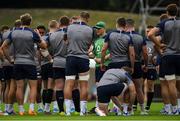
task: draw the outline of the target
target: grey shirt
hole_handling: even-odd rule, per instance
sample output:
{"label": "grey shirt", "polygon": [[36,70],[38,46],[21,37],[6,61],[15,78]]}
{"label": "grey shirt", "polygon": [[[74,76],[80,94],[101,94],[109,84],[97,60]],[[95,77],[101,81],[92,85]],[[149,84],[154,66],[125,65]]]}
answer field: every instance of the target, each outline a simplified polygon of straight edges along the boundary
{"label": "grey shirt", "polygon": [[34,57],[35,57],[36,53],[34,47],[34,43],[36,43],[40,42],[40,38],[37,33],[36,33],[31,29],[27,27],[22,27],[24,28],[16,28],[12,31],[11,32],[8,37],[7,41],[10,45],[12,43],[14,47],[14,54],[15,62],[13,63],[17,64],[34,65],[36,65]]}
{"label": "grey shirt", "polygon": [[92,44],[93,36],[93,29],[85,24],[84,22],[78,22],[78,23],[70,25],[68,28],[67,33],[68,45],[67,49],[68,53],[67,56],[73,56],[82,58],[89,59],[88,55],[88,51],[91,44]]}
{"label": "grey shirt", "polygon": [[127,72],[122,69],[110,69],[106,71],[100,80],[99,84],[98,82],[98,87],[107,85],[121,83],[125,83],[129,85],[132,83],[131,77]]}
{"label": "grey shirt", "polygon": [[51,34],[49,37],[50,46],[52,47],[53,61],[53,67],[61,68],[65,68],[66,63],[67,49],[67,45],[64,40],[64,35],[67,30],[67,28],[62,28],[57,31]]}
{"label": "grey shirt", "polygon": [[180,20],[175,18],[170,18],[172,19],[168,19],[164,21],[163,21],[156,26],[160,29],[160,33],[161,32],[163,36],[163,40],[164,42],[167,46],[167,47],[164,53],[162,54],[165,55],[180,55]]}
{"label": "grey shirt", "polygon": [[130,61],[129,58],[129,46],[132,45],[133,45],[133,43],[131,37],[128,35],[123,31],[115,30],[117,31],[113,31],[109,33],[108,33],[105,39],[105,43],[106,42],[108,43],[108,47],[110,52],[111,58],[110,56],[111,62],[111,63],[116,62],[121,62]]}
{"label": "grey shirt", "polygon": [[[49,53],[51,51],[50,48],[49,39],[50,33],[49,33],[44,36],[42,36],[42,39],[45,40],[46,44],[47,42],[48,48]],[[46,64],[50,63],[49,59],[46,57],[41,56],[41,66],[45,65]],[[50,53],[50,55],[51,55],[51,54]]]}
{"label": "grey shirt", "polygon": [[148,68],[150,68],[155,69],[155,65],[153,63],[153,59],[156,55],[157,57],[157,54],[154,47],[154,43],[151,41],[147,39],[146,41],[147,45],[148,57]]}
{"label": "grey shirt", "polygon": [[[14,59],[14,48],[12,44],[11,44],[8,51],[9,53],[10,58],[13,59]],[[8,37],[11,31],[10,30],[8,31],[3,33],[2,37],[3,43],[7,38],[8,40]],[[4,59],[3,66],[14,66],[10,63],[9,62],[5,57]]]}
{"label": "grey shirt", "polygon": [[145,47],[146,43],[146,42],[141,35],[134,31],[130,31],[132,32],[127,32],[127,34],[129,34],[131,36],[133,43],[135,51],[135,61],[137,62],[141,62],[142,60],[142,49],[144,45]]}

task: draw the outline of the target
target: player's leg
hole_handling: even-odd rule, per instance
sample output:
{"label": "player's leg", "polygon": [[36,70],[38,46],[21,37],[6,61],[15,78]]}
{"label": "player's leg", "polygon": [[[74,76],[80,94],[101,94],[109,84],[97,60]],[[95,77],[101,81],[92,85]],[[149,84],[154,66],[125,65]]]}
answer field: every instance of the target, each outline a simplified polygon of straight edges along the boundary
{"label": "player's leg", "polygon": [[15,100],[16,90],[17,86],[16,88],[16,83],[14,79],[11,79],[10,88],[8,96],[8,102],[9,106],[8,111],[9,114],[14,114],[13,104]]}
{"label": "player's leg", "polygon": [[82,115],[86,114],[87,110],[87,106],[88,92],[88,86],[89,72],[84,72],[86,73],[80,73],[79,76],[80,92],[80,115]]}
{"label": "player's leg", "polygon": [[147,100],[146,109],[147,111],[151,109],[150,108],[154,94],[154,87],[155,81],[157,78],[157,71],[155,69],[151,69],[149,70],[148,71],[148,75],[147,80],[148,78],[147,83]]}
{"label": "player's leg", "polygon": [[41,77],[40,72],[37,72],[37,96],[36,100],[38,105],[38,113],[42,113],[43,111],[43,106],[41,93],[42,85],[42,81]]}
{"label": "player's leg", "polygon": [[[78,113],[80,112],[80,90],[79,90],[78,77],[76,76],[76,81],[75,82],[74,88],[72,92],[72,100],[74,101],[72,102],[72,107],[71,107],[71,110],[73,112],[74,109]],[[75,108],[73,109],[73,108]]]}
{"label": "player's leg", "polygon": [[24,109],[24,105],[23,107],[24,103],[24,93],[25,81],[24,83],[25,75],[27,73],[25,73],[23,68],[24,66],[25,65],[15,64],[13,68],[13,72],[15,76],[14,77],[14,78],[16,82],[17,88],[16,92],[16,96],[18,104],[19,110],[19,115],[24,115],[25,110]]}
{"label": "player's leg", "polygon": [[69,116],[71,115],[71,111],[72,97],[72,93],[75,83],[76,75],[78,74],[77,69],[77,61],[75,57],[67,57],[66,60],[66,77],[64,89],[64,95],[65,103],[66,111],[66,115]]}
{"label": "player's leg", "polygon": [[37,96],[37,89],[38,85],[37,78],[37,73],[36,66],[30,65],[26,65],[24,68],[25,71],[26,69],[27,77],[26,77],[29,81],[30,92],[29,99],[30,99],[29,112],[28,111],[29,115],[36,115],[35,108],[35,104]]}
{"label": "player's leg", "polygon": [[134,83],[132,83],[128,86],[129,92],[129,105],[128,105],[131,115],[133,115],[134,114],[133,109],[133,105],[135,101],[136,95],[136,91]]}
{"label": "player's leg", "polygon": [[60,115],[64,115],[64,87],[65,73],[65,69],[63,68],[53,68],[53,77],[55,80],[56,94],[56,99],[58,104],[59,110]]}

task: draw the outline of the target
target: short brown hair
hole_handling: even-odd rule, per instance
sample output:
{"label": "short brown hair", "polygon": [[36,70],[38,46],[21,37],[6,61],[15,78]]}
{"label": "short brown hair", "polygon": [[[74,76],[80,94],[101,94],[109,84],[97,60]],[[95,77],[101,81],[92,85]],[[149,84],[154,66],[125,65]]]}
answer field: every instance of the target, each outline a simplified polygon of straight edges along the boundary
{"label": "short brown hair", "polygon": [[119,18],[116,20],[116,24],[117,23],[119,27],[125,27],[126,26],[126,22],[125,18]]}
{"label": "short brown hair", "polygon": [[168,15],[172,16],[176,16],[178,11],[177,5],[175,4],[169,4],[166,9],[168,13]]}
{"label": "short brown hair", "polygon": [[48,23],[49,28],[56,28],[58,26],[58,22],[56,20],[53,20],[49,21],[49,25]]}
{"label": "short brown hair", "polygon": [[61,16],[59,20],[60,25],[68,26],[70,22],[70,20],[68,16]]}
{"label": "short brown hair", "polygon": [[32,16],[28,13],[26,13],[20,16],[21,24],[24,25],[30,26],[29,25],[31,24],[32,18]]}
{"label": "short brown hair", "polygon": [[14,27],[20,27],[21,25],[21,21],[22,20],[19,19],[15,20],[14,25]]}
{"label": "short brown hair", "polygon": [[2,25],[0,31],[1,29],[1,33],[2,32],[6,30],[9,30],[11,28],[7,25]]}
{"label": "short brown hair", "polygon": [[80,17],[84,19],[89,19],[90,18],[90,14],[86,11],[82,11],[80,14]]}
{"label": "short brown hair", "polygon": [[160,19],[159,17],[160,21],[164,21],[164,20],[168,19],[168,15],[165,13],[163,14],[161,14]]}

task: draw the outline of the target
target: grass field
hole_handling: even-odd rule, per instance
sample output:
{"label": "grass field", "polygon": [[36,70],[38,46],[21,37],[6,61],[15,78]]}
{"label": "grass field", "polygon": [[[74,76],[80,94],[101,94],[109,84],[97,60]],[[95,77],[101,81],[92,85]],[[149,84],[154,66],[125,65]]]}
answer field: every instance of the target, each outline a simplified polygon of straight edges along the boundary
{"label": "grass field", "polygon": [[[79,15],[80,11],[82,11],[83,10],[67,9],[0,9],[0,25],[8,25],[13,26],[14,20],[18,19],[20,15],[27,12],[33,15],[33,20],[32,27],[35,27],[40,24],[43,24],[47,26],[49,20],[55,19],[58,20],[60,16],[65,15],[69,16],[70,17],[75,15]],[[127,13],[117,12],[113,12],[95,11],[89,11],[91,16],[90,23],[88,23],[92,26],[95,25],[96,22],[101,21],[105,21],[107,24],[107,29],[111,29],[115,28],[115,22],[118,17],[132,18],[133,19],[136,21],[136,28],[138,28],[138,27],[141,22],[141,16],[140,16],[137,14]],[[152,25],[156,25],[158,21],[158,17],[152,16],[151,16],[147,19],[147,23]]]}
{"label": "grass field", "polygon": [[[76,115],[70,116],[72,117],[61,116],[57,114],[49,115],[39,114],[36,116],[28,116],[30,115],[20,116],[17,115],[13,116],[0,116],[0,120],[11,120],[24,121],[29,120],[33,121],[42,120],[49,121],[62,120],[60,121],[69,120],[77,121],[81,120],[86,121],[90,120],[95,121],[109,120],[107,121],[114,120],[112,121],[123,120],[140,120],[144,121],[146,120],[150,121],[155,120],[159,121],[164,120],[168,121],[171,120],[180,120],[180,115],[178,116],[167,116],[161,115],[159,111],[161,110],[162,106],[162,104],[160,103],[154,103],[153,102],[151,111],[148,116],[141,116],[139,115],[139,111],[136,111],[134,116],[125,117],[123,116],[115,116],[114,114],[110,114],[110,116],[104,117],[99,117],[95,115],[90,115],[81,117]],[[92,102],[90,103],[88,103],[88,109],[91,109],[94,105],[94,103]],[[28,105],[26,103],[25,107],[27,111],[28,109]],[[16,110],[17,109],[17,105],[15,105]]]}

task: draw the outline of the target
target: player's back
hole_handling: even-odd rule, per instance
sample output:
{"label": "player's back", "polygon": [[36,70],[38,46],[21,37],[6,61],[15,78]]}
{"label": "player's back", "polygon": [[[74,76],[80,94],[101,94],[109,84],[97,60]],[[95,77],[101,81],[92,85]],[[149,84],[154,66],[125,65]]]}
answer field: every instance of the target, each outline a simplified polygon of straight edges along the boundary
{"label": "player's back", "polygon": [[10,33],[10,37],[9,37],[12,41],[14,48],[15,52],[14,50],[15,56],[15,64],[30,64],[35,65],[34,59],[35,53],[34,45],[35,41],[34,37],[35,38],[38,38],[37,35],[34,34],[33,30],[32,30],[29,28],[24,27],[22,28],[17,28]]}
{"label": "player's back", "polygon": [[68,56],[74,56],[82,58],[84,58],[88,59],[88,51],[91,44],[92,44],[93,32],[92,28],[86,25],[87,24],[82,24],[82,22],[79,23],[70,25],[68,28],[67,33],[67,38],[69,43],[68,44]]}

